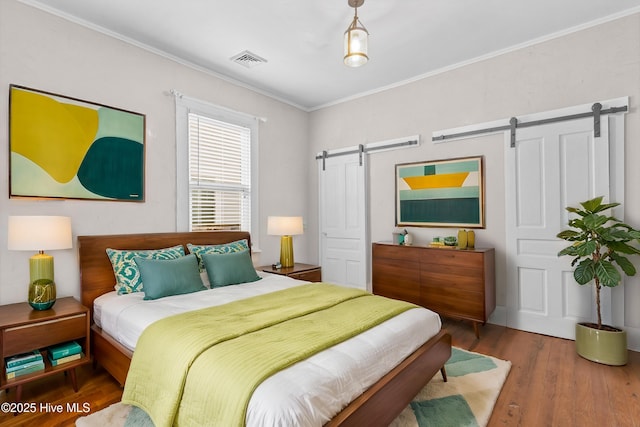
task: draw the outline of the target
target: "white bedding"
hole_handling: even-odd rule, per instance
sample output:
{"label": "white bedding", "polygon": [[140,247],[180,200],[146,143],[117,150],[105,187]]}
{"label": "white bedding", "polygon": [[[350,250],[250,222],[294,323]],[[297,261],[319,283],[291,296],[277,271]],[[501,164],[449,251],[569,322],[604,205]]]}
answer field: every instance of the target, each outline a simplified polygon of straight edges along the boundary
{"label": "white bedding", "polygon": [[[440,330],[441,324],[439,315],[423,308],[415,308],[407,311],[359,335],[319,353],[274,375],[262,383],[255,391],[249,403],[246,426],[322,426],[348,404]],[[144,302],[142,292],[119,296],[114,292],[100,296],[94,303],[94,317],[96,324],[126,347],[133,350],[138,339],[144,329],[153,322],[167,316],[201,308],[217,305],[306,283],[284,276],[262,273],[258,273],[264,278],[256,282],[207,290],[191,294],[168,297]]]}

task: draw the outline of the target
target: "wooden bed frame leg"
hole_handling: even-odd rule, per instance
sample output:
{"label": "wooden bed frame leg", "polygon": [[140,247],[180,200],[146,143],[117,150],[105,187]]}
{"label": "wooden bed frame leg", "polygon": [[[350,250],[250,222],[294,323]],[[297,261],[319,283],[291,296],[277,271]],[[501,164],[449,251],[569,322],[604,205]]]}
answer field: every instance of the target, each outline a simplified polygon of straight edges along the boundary
{"label": "wooden bed frame leg", "polygon": [[442,377],[444,382],[447,382],[447,376],[445,366],[443,366],[440,370]]}

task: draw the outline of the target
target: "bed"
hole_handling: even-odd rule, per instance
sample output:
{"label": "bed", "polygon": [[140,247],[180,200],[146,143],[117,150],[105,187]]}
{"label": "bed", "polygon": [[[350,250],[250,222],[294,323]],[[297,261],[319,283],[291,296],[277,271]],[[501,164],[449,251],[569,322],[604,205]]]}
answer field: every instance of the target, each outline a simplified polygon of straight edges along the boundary
{"label": "bed", "polygon": [[[451,353],[451,337],[446,331],[440,330],[413,351],[396,366],[384,374],[361,394],[355,397],[338,412],[333,415],[326,425],[337,426],[388,425],[405,407],[423,386],[440,370],[444,373],[443,366]],[[115,279],[112,267],[105,250],[111,248],[136,250],[164,248],[189,243],[200,245],[213,245],[227,243],[245,239],[250,243],[250,234],[242,232],[210,232],[182,233],[178,232],[125,235],[78,236],[81,285],[81,299],[83,304],[90,308],[93,316],[94,301],[99,297],[113,292]],[[121,385],[125,384],[133,353],[131,344],[124,345],[121,338],[116,339],[93,322],[91,339],[93,360],[106,369]]]}

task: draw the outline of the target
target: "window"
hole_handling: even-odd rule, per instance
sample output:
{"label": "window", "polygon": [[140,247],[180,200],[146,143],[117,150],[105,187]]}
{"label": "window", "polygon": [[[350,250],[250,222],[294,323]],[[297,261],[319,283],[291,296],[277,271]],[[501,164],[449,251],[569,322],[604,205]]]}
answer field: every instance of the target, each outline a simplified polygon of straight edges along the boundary
{"label": "window", "polygon": [[176,96],[177,126],[177,227],[179,231],[234,230],[252,231],[252,243],[256,246],[257,225],[257,172],[257,122],[256,118],[182,96]]}
{"label": "window", "polygon": [[192,231],[219,230],[251,230],[251,130],[246,127],[232,124],[193,113],[189,113],[189,189],[190,223]]}

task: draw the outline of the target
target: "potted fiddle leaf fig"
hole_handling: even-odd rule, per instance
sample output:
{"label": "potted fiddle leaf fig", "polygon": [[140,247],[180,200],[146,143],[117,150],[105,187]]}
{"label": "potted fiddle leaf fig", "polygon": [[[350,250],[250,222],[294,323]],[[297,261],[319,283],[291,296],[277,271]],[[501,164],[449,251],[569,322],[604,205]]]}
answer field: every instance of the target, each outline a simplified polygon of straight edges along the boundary
{"label": "potted fiddle leaf fig", "polygon": [[619,205],[619,203],[602,203],[603,197],[596,198],[580,203],[581,208],[567,207],[566,210],[577,215],[568,221],[570,229],[560,232],[557,237],[573,243],[558,253],[559,256],[566,255],[574,257],[571,264],[574,268],[574,278],[579,285],[594,284],[597,313],[597,323],[577,323],[576,328],[576,349],[579,355],[589,360],[609,365],[624,365],[627,361],[627,346],[626,331],[602,323],[600,292],[603,286],[614,287],[621,283],[623,273],[628,276],[636,275],[636,268],[627,256],[640,254],[637,244],[640,240],[640,231],[614,217],[602,213]]}

